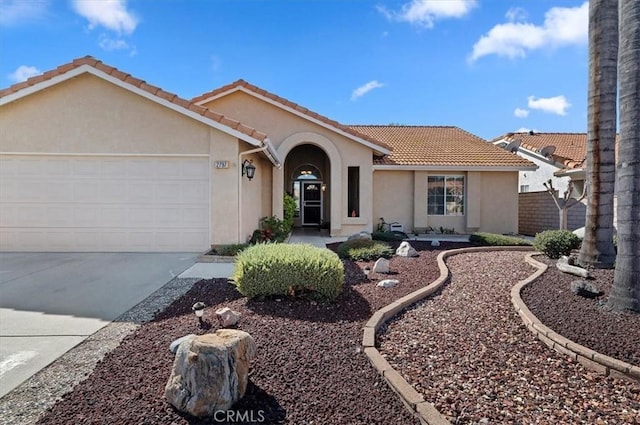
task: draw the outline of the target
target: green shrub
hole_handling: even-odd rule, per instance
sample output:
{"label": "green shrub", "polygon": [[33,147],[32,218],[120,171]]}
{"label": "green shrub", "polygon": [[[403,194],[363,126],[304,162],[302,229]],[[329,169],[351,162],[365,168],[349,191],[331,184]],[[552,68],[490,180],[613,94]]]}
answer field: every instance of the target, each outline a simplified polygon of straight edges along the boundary
{"label": "green shrub", "polygon": [[293,228],[295,211],[296,207],[296,203],[295,198],[291,195],[285,193],[283,200],[283,218],[282,229],[286,234],[290,233]]}
{"label": "green shrub", "polygon": [[533,245],[536,250],[540,251],[549,257],[549,258],[556,259],[564,255],[569,256],[572,250],[580,247],[580,238],[568,230],[549,230],[536,234]]}
{"label": "green shrub", "polygon": [[342,291],[344,278],[344,266],[338,256],[330,250],[302,244],[260,244],[252,246],[241,252],[236,258],[235,267],[232,280],[241,294],[250,298],[262,297],[295,295],[306,296],[317,300],[328,301],[334,300]]}
{"label": "green shrub", "polygon": [[394,241],[406,239],[409,237],[405,233],[397,231],[374,231],[372,234],[372,239],[382,241]]}
{"label": "green shrub", "polygon": [[348,258],[357,261],[365,261],[383,257],[387,258],[393,256],[393,250],[386,242],[363,239],[354,239],[342,243],[337,250],[338,255],[342,258]]}
{"label": "green shrub", "polygon": [[260,218],[260,227],[254,231],[250,240],[251,244],[274,242],[282,242],[286,239],[291,229],[287,229],[284,221],[274,216],[269,216]]}
{"label": "green shrub", "polygon": [[479,232],[471,235],[469,239],[472,243],[483,246],[524,246],[533,244],[529,240],[523,239],[519,237],[502,235],[498,234]]}
{"label": "green shrub", "polygon": [[241,244],[235,244],[223,245],[215,248],[215,252],[219,255],[224,256],[235,256],[242,251],[250,245],[247,243]]}

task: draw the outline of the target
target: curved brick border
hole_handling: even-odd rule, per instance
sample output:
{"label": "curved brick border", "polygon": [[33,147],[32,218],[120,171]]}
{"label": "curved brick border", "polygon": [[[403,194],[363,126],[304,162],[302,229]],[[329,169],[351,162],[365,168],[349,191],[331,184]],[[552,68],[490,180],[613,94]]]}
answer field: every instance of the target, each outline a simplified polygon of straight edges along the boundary
{"label": "curved brick border", "polygon": [[444,284],[449,280],[449,271],[445,263],[445,259],[453,255],[465,253],[495,251],[531,251],[532,247],[502,247],[479,247],[455,249],[441,252],[437,257],[437,261],[440,272],[440,277],[427,286],[411,293],[376,311],[364,327],[363,345],[365,353],[373,366],[384,378],[393,391],[398,395],[405,406],[419,419],[422,424],[433,425],[450,425],[449,421],[437,410],[433,404],[424,400],[423,396],[414,389],[386,360],[375,347],[375,341],[376,331],[386,322],[401,311],[441,289]]}
{"label": "curved brick border", "polygon": [[[365,353],[373,366],[385,379],[390,387],[400,398],[403,403],[424,425],[450,425],[449,421],[438,411],[432,403],[426,401],[386,360],[375,347],[376,331],[386,322],[404,309],[440,290],[449,279],[449,272],[444,259],[457,254],[506,250],[513,251],[531,251],[532,247],[473,247],[444,251],[438,255],[437,261],[440,272],[440,277],[427,286],[411,293],[376,311],[364,327],[363,345]],[[541,323],[526,306],[520,296],[521,289],[544,273],[548,267],[532,258],[539,253],[531,253],[525,256],[525,261],[537,269],[532,275],[516,284],[511,291],[511,301],[526,326],[543,342],[560,353],[568,356],[590,369],[608,376],[628,378],[640,382],[640,368],[602,354],[574,342],[556,333]]]}
{"label": "curved brick border", "polygon": [[527,307],[520,296],[521,289],[541,275],[547,269],[546,265],[535,260],[532,253],[525,256],[525,261],[538,269],[534,274],[516,284],[511,291],[511,299],[514,306],[527,328],[531,331],[542,341],[551,348],[562,354],[567,356],[580,363],[587,368],[607,376],[611,376],[619,378],[626,378],[640,382],[640,367],[636,366],[602,354],[574,342],[558,334],[540,322],[537,318]]}

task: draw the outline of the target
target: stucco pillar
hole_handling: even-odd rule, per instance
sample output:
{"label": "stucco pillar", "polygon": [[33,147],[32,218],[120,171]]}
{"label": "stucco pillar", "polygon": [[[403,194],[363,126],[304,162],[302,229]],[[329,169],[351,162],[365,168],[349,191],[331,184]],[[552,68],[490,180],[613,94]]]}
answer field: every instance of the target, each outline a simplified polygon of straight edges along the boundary
{"label": "stucco pillar", "polygon": [[272,192],[272,214],[280,219],[283,219],[283,205],[284,183],[284,166],[273,169]]}
{"label": "stucco pillar", "polygon": [[427,182],[428,172],[424,171],[414,171],[414,228],[424,228],[429,227],[427,211]]}
{"label": "stucco pillar", "polygon": [[481,227],[482,205],[482,172],[467,172],[466,191],[466,203],[465,207],[467,219],[466,227],[468,231],[475,231]]}

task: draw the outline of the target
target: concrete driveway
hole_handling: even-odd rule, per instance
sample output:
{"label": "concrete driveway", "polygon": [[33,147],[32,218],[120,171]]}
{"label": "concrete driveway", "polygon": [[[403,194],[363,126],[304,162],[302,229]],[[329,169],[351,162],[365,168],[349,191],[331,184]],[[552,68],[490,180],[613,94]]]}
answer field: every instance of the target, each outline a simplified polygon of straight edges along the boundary
{"label": "concrete driveway", "polygon": [[95,332],[134,306],[195,263],[196,253],[0,253],[0,398],[4,395]]}

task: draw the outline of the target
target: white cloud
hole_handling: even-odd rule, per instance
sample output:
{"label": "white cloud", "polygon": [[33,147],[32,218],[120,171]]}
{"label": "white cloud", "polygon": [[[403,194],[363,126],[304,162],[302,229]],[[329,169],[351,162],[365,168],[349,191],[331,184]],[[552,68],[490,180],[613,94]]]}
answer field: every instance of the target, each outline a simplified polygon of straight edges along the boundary
{"label": "white cloud", "polygon": [[73,0],[73,7],[75,12],[87,19],[89,22],[89,29],[93,29],[100,26],[120,34],[131,34],[136,28],[139,20],[131,11],[127,10],[127,0],[95,0],[91,1],[83,0]]}
{"label": "white cloud", "polygon": [[529,115],[530,111],[525,109],[520,108],[516,108],[514,111],[514,116],[518,117],[519,118],[525,118]]}
{"label": "white cloud", "polygon": [[460,18],[468,14],[473,8],[477,6],[477,0],[411,0],[411,2],[404,4],[399,11],[391,11],[381,6],[376,9],[388,19],[415,24],[428,28],[432,28],[437,20],[452,18]]}
{"label": "white cloud", "polygon": [[47,11],[50,1],[48,0],[32,0],[28,1],[22,0],[0,0],[0,25],[5,26],[13,25],[41,18]]}
{"label": "white cloud", "polygon": [[31,66],[21,65],[12,73],[7,76],[12,82],[18,83],[26,80],[29,78],[42,73],[38,68]]}
{"label": "white cloud", "polygon": [[373,80],[359,87],[352,92],[351,100],[354,101],[371,91],[377,88],[385,87],[384,85],[376,80]]}
{"label": "white cloud", "polygon": [[538,130],[533,130],[525,127],[521,127],[514,132],[517,133],[528,133],[532,131],[535,133],[538,133]]}
{"label": "white cloud", "polygon": [[547,113],[551,113],[563,116],[566,115],[566,109],[570,107],[571,105],[563,95],[547,98],[540,98],[536,99],[533,95],[528,97],[528,108],[540,110]]}
{"label": "white cloud", "polygon": [[507,11],[506,15],[505,15],[507,19],[509,22],[526,21],[527,17],[527,13],[526,10],[520,7],[513,7]]}
{"label": "white cloud", "polygon": [[125,40],[121,39],[112,39],[108,37],[103,34],[100,38],[99,45],[102,49],[107,51],[118,50],[129,49],[129,44]]}
{"label": "white cloud", "polygon": [[548,10],[545,15],[544,23],[539,26],[523,21],[526,17],[523,12],[512,9],[507,13],[508,23],[498,24],[476,42],[469,58],[472,62],[484,56],[493,54],[510,58],[525,57],[529,51],[547,47],[556,47],[575,44],[587,44],[588,38],[588,2],[584,2],[581,6],[571,8],[555,7]]}
{"label": "white cloud", "polygon": [[126,40],[119,38],[113,39],[102,33],[99,38],[99,45],[103,50],[108,51],[125,50],[129,51],[129,56],[134,56],[137,54],[137,50],[135,46],[130,45]]}

